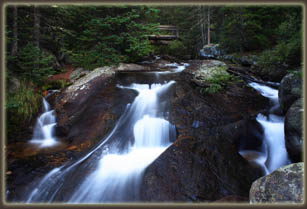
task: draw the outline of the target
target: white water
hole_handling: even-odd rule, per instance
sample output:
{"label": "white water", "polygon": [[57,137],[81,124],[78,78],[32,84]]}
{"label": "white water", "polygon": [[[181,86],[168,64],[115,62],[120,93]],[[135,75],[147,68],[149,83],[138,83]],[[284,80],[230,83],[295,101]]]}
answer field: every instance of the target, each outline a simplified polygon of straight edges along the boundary
{"label": "white water", "polygon": [[[175,63],[171,63],[169,64],[164,65],[166,66],[175,67],[175,69],[170,72],[178,73],[176,72],[181,72],[188,66],[190,65],[187,63],[180,63],[182,64]],[[169,72],[171,71],[167,71],[165,72]]]}
{"label": "white water", "polygon": [[[290,163],[287,151],[285,147],[284,126],[284,117],[278,116],[273,114],[269,114],[268,117],[264,116],[263,114],[259,113],[256,119],[262,126],[264,130],[264,141],[262,149],[262,153],[258,153],[259,157],[255,158],[254,161],[264,168],[266,175],[281,167],[286,165]],[[254,88],[258,91],[264,96],[270,99],[272,105],[279,105],[278,100],[278,90],[272,88],[264,85],[253,82],[248,84]],[[243,156],[250,151],[242,151]]]}
{"label": "white water", "polygon": [[76,162],[53,170],[46,175],[34,189],[27,198],[27,202],[44,202],[61,201],[73,203],[123,202],[132,201],[138,201],[140,194],[140,185],[145,168],[157,158],[171,143],[175,136],[175,126],[171,124],[162,116],[168,110],[162,104],[167,97],[161,97],[168,93],[175,82],[171,81],[164,84],[134,84],[126,87],[118,86],[122,88],[133,89],[139,93],[132,104],[128,106],[125,112],[121,117],[113,130],[107,138],[92,151]]}
{"label": "white water", "polygon": [[50,110],[50,106],[48,102],[47,102],[45,98],[43,98],[43,108],[44,112],[38,117],[34,130],[34,133],[32,138],[29,143],[34,143],[40,145],[38,146],[42,148],[45,147],[53,146],[58,143],[55,138],[53,132],[54,132],[54,128],[56,125],[56,119],[54,114],[54,110]]}

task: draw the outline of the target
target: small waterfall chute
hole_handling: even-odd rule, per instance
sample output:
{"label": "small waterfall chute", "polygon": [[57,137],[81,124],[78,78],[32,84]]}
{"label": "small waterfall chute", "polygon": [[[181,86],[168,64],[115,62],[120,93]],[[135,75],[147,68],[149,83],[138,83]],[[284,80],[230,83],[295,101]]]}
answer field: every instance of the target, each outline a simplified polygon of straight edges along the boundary
{"label": "small waterfall chute", "polygon": [[[285,147],[284,126],[284,117],[275,115],[270,113],[267,117],[260,113],[258,113],[256,120],[262,125],[264,132],[264,139],[262,147],[262,151],[260,153],[256,153],[260,151],[250,150],[240,150],[239,154],[240,153],[243,157],[248,158],[253,155],[253,160],[251,161],[258,163],[264,170],[266,175],[281,167],[286,165],[290,163],[287,151]],[[269,98],[271,103],[273,107],[279,106],[278,99],[278,90],[272,88],[258,83],[252,82],[248,84],[261,93],[265,97]]]}
{"label": "small waterfall chute", "polygon": [[[137,90],[138,94],[133,103],[126,107],[126,110],[119,120],[110,134],[106,139],[93,150],[84,157],[74,163],[67,165],[60,169],[53,170],[47,174],[48,178],[44,178],[32,192],[28,198],[28,202],[39,202],[62,201],[73,203],[122,202],[137,201],[139,200],[140,185],[145,168],[151,163],[166,149],[171,145],[171,141],[174,141],[175,126],[170,123],[165,118],[161,117],[162,113],[167,112],[165,105],[160,105],[161,100],[170,98],[161,95],[166,95],[170,88],[175,82],[171,81],[164,84],[133,84],[129,86],[119,86],[117,87]],[[77,177],[77,175],[86,173],[88,174],[82,177]],[[76,185],[75,182],[81,182]],[[66,191],[69,187],[69,192]]]}
{"label": "small waterfall chute", "polygon": [[54,135],[54,129],[56,125],[56,118],[54,112],[54,110],[51,110],[50,105],[46,100],[47,99],[43,98],[43,113],[38,117],[34,130],[33,136],[31,140],[30,139],[30,143],[38,144],[40,148],[48,147],[56,145],[58,143]]}

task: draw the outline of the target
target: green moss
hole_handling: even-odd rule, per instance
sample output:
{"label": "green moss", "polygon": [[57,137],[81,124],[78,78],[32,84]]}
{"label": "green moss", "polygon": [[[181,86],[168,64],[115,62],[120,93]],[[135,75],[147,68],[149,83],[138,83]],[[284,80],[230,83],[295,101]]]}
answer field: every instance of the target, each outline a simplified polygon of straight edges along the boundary
{"label": "green moss", "polygon": [[208,87],[202,88],[201,87],[200,93],[202,94],[206,94],[206,93],[210,94],[214,94],[219,92],[225,89],[228,83],[233,81],[237,79],[236,77],[232,75],[227,72],[227,66],[225,65],[219,65],[221,66],[216,66],[200,70],[197,75],[200,79],[207,84],[208,84]]}

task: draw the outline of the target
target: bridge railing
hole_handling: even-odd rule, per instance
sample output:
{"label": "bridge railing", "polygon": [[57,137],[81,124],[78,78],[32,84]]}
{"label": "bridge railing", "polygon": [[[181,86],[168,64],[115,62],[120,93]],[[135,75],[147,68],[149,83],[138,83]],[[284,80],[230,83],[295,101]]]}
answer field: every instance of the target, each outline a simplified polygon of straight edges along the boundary
{"label": "bridge railing", "polygon": [[160,31],[169,31],[173,34],[169,35],[159,35],[153,34],[148,36],[149,39],[152,40],[174,40],[179,38],[179,30],[176,26],[168,25],[160,25],[159,28]]}

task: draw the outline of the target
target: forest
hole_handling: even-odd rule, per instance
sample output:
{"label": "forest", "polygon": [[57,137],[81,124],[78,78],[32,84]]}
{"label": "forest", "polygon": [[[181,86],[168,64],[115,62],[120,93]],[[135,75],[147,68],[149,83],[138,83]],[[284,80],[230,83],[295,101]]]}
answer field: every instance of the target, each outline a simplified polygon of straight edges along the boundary
{"label": "forest", "polygon": [[[166,6],[144,5],[18,5],[8,4],[5,8],[5,63],[6,157],[7,201],[28,202],[129,202],[133,201],[236,202],[289,202],[301,203],[303,196],[301,187],[303,162],[302,108],[303,51],[303,8],[298,5],[279,6],[275,5],[206,5]],[[146,146],[164,148],[145,162],[133,161],[144,169],[136,180],[130,180],[120,185],[116,179],[99,177],[98,173],[110,169],[110,176],[129,172],[113,168],[107,158],[114,163],[118,160],[130,166],[130,149],[140,149],[137,158],[147,159]],[[279,179],[263,180],[264,176],[272,175],[283,167],[288,178],[279,187],[295,182],[295,194],[270,187],[265,192],[253,182],[260,177],[266,186]],[[54,147],[29,145],[28,140],[55,138],[61,144]],[[94,156],[99,151],[103,156],[106,148],[111,154],[101,158],[101,166],[95,167],[98,160]],[[43,175],[51,176],[60,189],[55,190]],[[162,30],[160,26],[176,28],[176,38],[170,31]],[[170,36],[171,40],[162,41],[152,40],[153,36],[158,38]],[[55,169],[62,169],[60,174],[53,177]],[[127,154],[126,158],[112,158],[112,153],[122,157]],[[272,198],[265,196],[268,191],[273,193]],[[161,145],[153,142],[161,137]],[[41,195],[31,192],[35,187]],[[87,169],[87,177],[80,173]],[[114,187],[104,182],[114,182]],[[139,116],[133,109],[139,110]]]}

